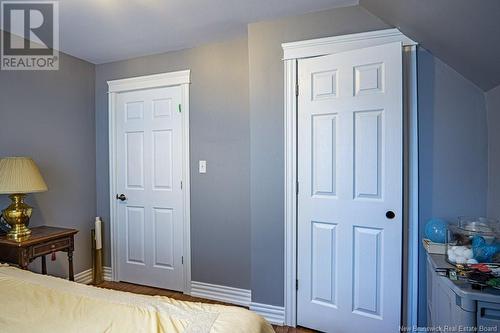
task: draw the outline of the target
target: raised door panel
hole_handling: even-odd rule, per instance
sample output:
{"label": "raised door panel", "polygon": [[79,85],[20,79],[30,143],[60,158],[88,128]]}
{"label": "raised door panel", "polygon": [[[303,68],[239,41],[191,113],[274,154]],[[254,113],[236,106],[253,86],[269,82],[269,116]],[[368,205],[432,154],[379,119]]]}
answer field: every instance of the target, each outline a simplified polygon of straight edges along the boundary
{"label": "raised door panel", "polygon": [[132,189],[140,189],[144,188],[144,132],[127,132],[125,135],[125,168],[126,170],[125,175],[126,179],[125,183],[127,188]]}
{"label": "raised door panel", "polygon": [[153,208],[154,239],[154,267],[161,268],[173,269],[174,265],[174,237],[173,214],[173,210],[164,208]]}
{"label": "raised door panel", "polygon": [[318,222],[313,221],[311,225],[312,229],[311,231],[312,239],[311,244],[312,248],[311,287],[312,293],[311,298],[312,302],[318,303],[324,305],[336,307],[337,291],[337,280],[336,275],[338,270],[336,257],[337,253],[337,224]]}
{"label": "raised door panel", "polygon": [[384,93],[384,70],[383,63],[377,63],[375,64],[360,65],[354,67],[354,94],[355,96],[372,94],[377,93]]}
{"label": "raised door panel", "polygon": [[126,263],[133,264],[145,265],[145,212],[143,207],[128,206],[126,209],[126,255]]}
{"label": "raised door panel", "polygon": [[312,73],[311,82],[312,82],[311,89],[312,96],[312,100],[320,100],[333,98],[337,97],[338,77],[336,69],[335,70],[327,71]]}
{"label": "raised door panel", "polygon": [[164,189],[165,190],[172,190],[172,172],[173,168],[172,153],[172,130],[158,130],[153,132],[153,189],[158,190]]}
{"label": "raised door panel", "polygon": [[382,279],[382,244],[383,230],[374,228],[355,226],[353,235],[354,239],[354,243],[353,250],[354,254],[353,271],[353,312],[365,316],[380,318],[382,317],[382,304],[381,299]]}
{"label": "raised door panel", "polygon": [[172,116],[172,101],[169,97],[164,99],[159,99],[153,100],[153,118],[171,118]]}
{"label": "raised door panel", "polygon": [[336,178],[337,170],[336,166],[337,160],[336,144],[337,126],[337,114],[324,114],[322,115],[313,115],[312,120],[312,195],[332,196],[336,196]]}
{"label": "raised door panel", "polygon": [[354,169],[355,167],[354,176],[355,198],[374,199],[382,199],[382,170],[383,150],[382,141],[383,135],[382,131],[383,113],[382,109],[372,111],[362,111],[354,113]]}
{"label": "raised door panel", "polygon": [[144,102],[142,101],[132,101],[134,102],[129,102],[125,103],[125,114],[126,122],[130,121],[139,120],[143,119],[144,115]]}

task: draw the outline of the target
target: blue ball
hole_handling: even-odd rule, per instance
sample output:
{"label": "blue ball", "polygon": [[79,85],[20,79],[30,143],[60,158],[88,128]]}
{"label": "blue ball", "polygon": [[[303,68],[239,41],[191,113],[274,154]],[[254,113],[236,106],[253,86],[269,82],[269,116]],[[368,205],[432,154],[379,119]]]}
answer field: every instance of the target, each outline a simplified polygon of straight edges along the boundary
{"label": "blue ball", "polygon": [[446,241],[447,227],[448,223],[444,220],[442,219],[434,218],[429,220],[426,224],[425,229],[425,236],[430,240],[435,243],[445,243]]}

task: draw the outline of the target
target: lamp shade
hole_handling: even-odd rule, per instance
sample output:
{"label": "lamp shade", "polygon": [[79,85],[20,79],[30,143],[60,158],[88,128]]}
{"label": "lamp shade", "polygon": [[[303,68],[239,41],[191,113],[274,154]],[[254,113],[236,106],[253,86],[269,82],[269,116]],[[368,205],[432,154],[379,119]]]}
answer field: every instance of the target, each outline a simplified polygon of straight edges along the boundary
{"label": "lamp shade", "polygon": [[47,186],[36,164],[31,158],[23,157],[9,157],[0,159],[0,194],[30,193],[47,191]]}

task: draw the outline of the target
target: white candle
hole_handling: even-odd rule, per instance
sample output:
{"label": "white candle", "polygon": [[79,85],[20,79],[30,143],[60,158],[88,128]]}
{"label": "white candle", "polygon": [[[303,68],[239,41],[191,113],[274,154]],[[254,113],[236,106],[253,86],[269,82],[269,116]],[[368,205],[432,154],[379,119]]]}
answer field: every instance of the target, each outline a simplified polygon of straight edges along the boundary
{"label": "white candle", "polygon": [[100,217],[96,217],[95,222],[95,233],[96,249],[101,249],[102,247],[102,233],[101,229],[102,225],[102,221],[101,221]]}

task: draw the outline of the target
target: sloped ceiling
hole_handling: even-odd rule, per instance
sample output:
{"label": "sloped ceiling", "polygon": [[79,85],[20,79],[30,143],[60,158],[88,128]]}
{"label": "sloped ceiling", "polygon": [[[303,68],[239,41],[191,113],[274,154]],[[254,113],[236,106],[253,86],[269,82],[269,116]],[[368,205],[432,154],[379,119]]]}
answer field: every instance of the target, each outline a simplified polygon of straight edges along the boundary
{"label": "sloped ceiling", "polygon": [[360,5],[389,24],[399,28],[405,34],[416,41],[421,45],[485,91],[500,85],[500,0],[360,0]]}

